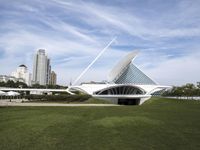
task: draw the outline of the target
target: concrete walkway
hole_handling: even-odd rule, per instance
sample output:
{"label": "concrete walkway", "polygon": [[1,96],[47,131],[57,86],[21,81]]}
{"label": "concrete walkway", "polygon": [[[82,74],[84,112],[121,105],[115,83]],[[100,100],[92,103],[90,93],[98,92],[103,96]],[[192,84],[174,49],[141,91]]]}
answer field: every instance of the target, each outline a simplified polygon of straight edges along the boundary
{"label": "concrete walkway", "polygon": [[69,107],[84,106],[118,106],[120,105],[112,104],[70,104],[62,103],[64,104],[60,103],[40,103],[42,102],[38,103],[34,103],[36,102],[32,103],[31,102],[29,103],[25,103],[27,102],[21,103],[21,101],[17,100],[19,101],[13,101],[11,102],[7,100],[0,100],[0,106],[65,106]]}

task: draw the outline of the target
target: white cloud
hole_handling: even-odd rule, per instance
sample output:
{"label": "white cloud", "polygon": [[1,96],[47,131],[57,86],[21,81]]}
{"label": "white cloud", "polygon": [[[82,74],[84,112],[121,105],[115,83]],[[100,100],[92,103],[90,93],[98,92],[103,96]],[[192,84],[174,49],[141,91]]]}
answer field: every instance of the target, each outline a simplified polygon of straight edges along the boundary
{"label": "white cloud", "polygon": [[[146,56],[142,55],[139,64],[151,75],[161,83],[172,84],[174,83],[179,84],[186,82],[195,82],[199,73],[198,69],[195,70],[199,63],[198,59],[195,56],[197,52],[192,49],[193,55],[189,55],[185,51],[189,51],[188,48],[191,45],[198,48],[200,33],[200,18],[199,20],[200,9],[197,1],[193,2],[181,1],[172,8],[166,8],[166,13],[159,14],[155,9],[144,7],[147,12],[155,14],[153,17],[148,14],[143,14],[136,5],[126,6],[130,9],[115,5],[102,5],[104,4],[85,1],[68,1],[60,0],[42,1],[36,0],[31,2],[21,1],[17,1],[10,9],[0,10],[5,17],[2,21],[0,28],[1,35],[0,40],[0,47],[5,53],[1,59],[0,74],[8,74],[20,64],[25,62],[32,71],[32,58],[37,49],[42,48],[46,49],[49,56],[52,60],[52,64],[53,68],[58,74],[59,83],[65,83],[73,77],[74,78],[86,67],[99,52],[114,36],[118,35],[118,43],[114,44],[116,48],[112,47],[94,64],[94,68],[86,74],[82,80],[101,80],[106,79],[106,75],[112,67],[127,51],[119,48],[126,45],[131,47],[125,50],[132,50],[132,48],[147,47],[146,51],[142,48],[142,52],[146,53]],[[151,61],[147,56],[154,55],[154,60]],[[195,73],[188,74],[184,67],[187,67],[187,70]],[[1,64],[8,64],[9,67],[5,67]],[[179,50],[181,54],[174,54]],[[151,69],[144,66],[153,66]],[[176,58],[168,57],[176,55]],[[182,54],[187,54],[184,58]],[[184,41],[181,39],[187,39]]]}
{"label": "white cloud", "polygon": [[[133,13],[125,11],[119,7],[115,7],[107,6],[89,2],[69,3],[65,4],[65,2],[60,0],[56,2],[66,6],[67,8],[71,8],[75,11],[81,12],[81,16],[82,20],[92,26],[100,27],[105,28],[110,28],[111,31],[112,32],[113,28],[116,34],[122,31],[126,32],[128,34],[145,39],[153,40],[156,38],[167,37],[171,37],[194,36],[200,36],[200,26],[190,27],[184,27],[185,24],[188,24],[188,20],[184,22],[182,21],[186,18],[188,18],[188,14],[191,15],[196,15],[197,11],[192,12],[186,9],[186,7],[181,7],[176,11],[159,18],[158,16],[157,20],[148,20],[137,16]],[[176,15],[172,14],[176,12]],[[165,24],[161,23],[164,22]],[[200,20],[195,20],[198,21]]]}
{"label": "white cloud", "polygon": [[199,70],[200,61],[199,56],[200,58],[200,53],[198,52],[194,53],[191,53],[190,55],[179,57],[180,58],[165,59],[161,61],[158,60],[157,65],[156,63],[154,67],[150,67],[148,68],[144,67],[143,70],[159,83],[163,84],[172,85],[181,85],[184,83],[195,83],[200,80],[199,76],[200,74],[200,68]]}

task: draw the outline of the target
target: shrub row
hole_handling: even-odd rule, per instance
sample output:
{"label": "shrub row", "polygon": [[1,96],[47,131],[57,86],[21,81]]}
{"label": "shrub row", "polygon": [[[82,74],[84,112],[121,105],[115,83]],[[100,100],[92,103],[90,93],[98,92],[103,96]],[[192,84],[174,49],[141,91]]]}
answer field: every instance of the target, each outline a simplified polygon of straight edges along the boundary
{"label": "shrub row", "polygon": [[25,97],[25,98],[31,101],[42,101],[57,102],[83,102],[89,99],[90,98],[92,97],[89,95],[28,95],[26,96]]}

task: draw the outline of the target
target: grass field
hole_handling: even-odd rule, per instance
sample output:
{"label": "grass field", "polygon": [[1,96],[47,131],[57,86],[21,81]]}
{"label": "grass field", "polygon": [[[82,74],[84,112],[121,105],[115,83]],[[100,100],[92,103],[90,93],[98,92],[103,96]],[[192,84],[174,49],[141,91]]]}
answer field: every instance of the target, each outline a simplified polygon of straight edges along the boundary
{"label": "grass field", "polygon": [[140,150],[195,150],[200,149],[200,101],[175,100],[156,98],[152,98],[143,105],[139,106],[104,107],[0,107],[0,150],[69,150]]}
{"label": "grass field", "polygon": [[39,103],[56,103],[67,104],[65,103],[70,104],[113,104],[111,102],[104,100],[95,98],[91,97],[93,98],[89,98],[88,100],[81,101],[83,102],[77,101],[51,101],[37,100],[25,101],[25,103],[36,103],[34,102]]}

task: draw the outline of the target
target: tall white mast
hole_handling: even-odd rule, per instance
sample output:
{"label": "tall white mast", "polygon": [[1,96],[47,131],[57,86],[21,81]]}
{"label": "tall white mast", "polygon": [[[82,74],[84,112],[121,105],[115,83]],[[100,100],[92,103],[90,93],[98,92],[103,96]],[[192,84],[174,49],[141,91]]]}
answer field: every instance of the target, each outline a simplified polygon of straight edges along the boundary
{"label": "tall white mast", "polygon": [[73,83],[72,86],[76,84],[80,79],[88,70],[99,58],[109,47],[116,39],[118,37],[114,37],[107,45],[106,47],[102,49],[102,50],[96,57],[88,66],[88,67],[84,69],[84,70],[77,78]]}

